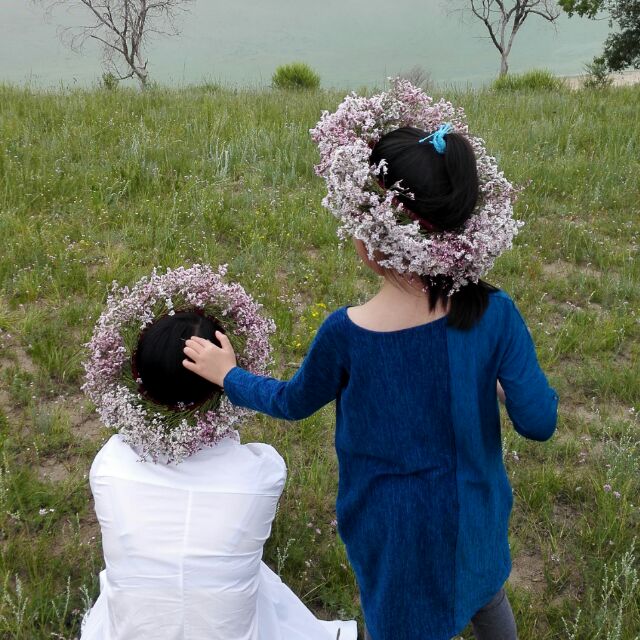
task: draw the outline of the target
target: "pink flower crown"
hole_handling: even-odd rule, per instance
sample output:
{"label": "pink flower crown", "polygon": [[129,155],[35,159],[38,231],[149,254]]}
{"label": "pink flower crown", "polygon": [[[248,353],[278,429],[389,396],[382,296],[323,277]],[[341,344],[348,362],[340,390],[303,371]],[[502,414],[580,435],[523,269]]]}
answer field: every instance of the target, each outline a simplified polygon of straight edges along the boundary
{"label": "pink flower crown", "polygon": [[[382,266],[404,273],[433,277],[444,276],[450,281],[450,294],[470,282],[476,282],[493,267],[496,258],[509,248],[523,223],[513,219],[513,205],[518,191],[499,170],[495,159],[487,154],[484,141],[469,134],[464,111],[444,99],[437,102],[405,79],[391,79],[391,90],[369,97],[361,97],[353,93],[347,96],[334,113],[324,111],[318,124],[310,132],[319,149],[320,161],[315,170],[326,182],[327,194],[322,203],[341,223],[337,233],[340,238],[354,237],[364,242],[370,259],[375,259]],[[438,130],[445,122],[451,125],[451,131],[464,135],[469,141],[476,155],[480,185],[479,204],[460,232],[434,230],[423,224],[396,199],[397,191],[382,189],[379,184],[380,176],[386,172],[385,161],[376,166],[370,164],[371,150],[383,135],[401,127],[412,126],[429,132]],[[383,257],[375,256],[377,250]]]}
{"label": "pink flower crown", "polygon": [[140,279],[131,289],[114,284],[105,309],[98,320],[88,347],[89,355],[84,364],[86,375],[83,390],[95,404],[101,420],[106,426],[119,432],[125,441],[139,450],[142,459],[177,463],[201,449],[215,444],[225,437],[237,437],[236,429],[251,412],[232,404],[220,389],[203,403],[194,406],[166,407],[153,402],[147,398],[132,365],[132,355],[138,344],[140,333],[160,317],[174,314],[176,309],[195,311],[214,318],[223,326],[237,353],[239,365],[257,374],[266,374],[271,354],[269,338],[276,328],[273,321],[262,316],[261,307],[238,283],[225,283],[226,265],[220,266],[216,272],[207,265],[194,265],[189,268],[168,269],[163,275],[154,270],[151,276]]}

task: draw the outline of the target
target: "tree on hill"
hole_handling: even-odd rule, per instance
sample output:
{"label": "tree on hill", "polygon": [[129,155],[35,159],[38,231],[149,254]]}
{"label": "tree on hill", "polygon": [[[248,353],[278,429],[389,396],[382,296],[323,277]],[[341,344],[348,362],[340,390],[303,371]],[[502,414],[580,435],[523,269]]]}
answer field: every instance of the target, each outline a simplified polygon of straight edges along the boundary
{"label": "tree on hill", "polygon": [[595,58],[603,60],[610,71],[621,71],[627,68],[640,68],[640,0],[559,0],[559,4],[570,16],[575,14],[596,20],[601,12],[608,12],[610,27],[617,27],[616,32],[610,34],[605,42],[602,58]]}
{"label": "tree on hill", "polygon": [[501,56],[500,76],[506,75],[509,69],[508,60],[516,36],[529,16],[536,16],[552,23],[556,21],[561,12],[556,2],[551,0],[516,0],[509,2],[502,0],[468,0],[468,7],[473,15],[481,21],[487,29],[491,40]]}
{"label": "tree on hill", "polygon": [[91,20],[88,25],[69,29],[72,34],[70,42],[72,48],[79,49],[90,38],[102,43],[105,64],[108,70],[121,80],[135,77],[143,89],[148,83],[147,59],[144,53],[144,47],[151,35],[174,35],[178,33],[175,24],[176,16],[193,0],[57,0],[50,2],[44,1],[50,9],[59,6],[84,6]]}

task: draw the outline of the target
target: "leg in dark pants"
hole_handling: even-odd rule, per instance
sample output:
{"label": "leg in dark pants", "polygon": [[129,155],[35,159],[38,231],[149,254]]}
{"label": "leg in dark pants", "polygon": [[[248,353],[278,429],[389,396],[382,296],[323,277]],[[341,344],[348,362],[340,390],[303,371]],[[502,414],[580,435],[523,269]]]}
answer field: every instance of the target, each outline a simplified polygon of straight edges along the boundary
{"label": "leg in dark pants", "polygon": [[516,626],[512,610],[504,589],[501,589],[492,600],[475,614],[472,619],[472,626],[474,634],[477,640],[517,640],[517,633]]}
{"label": "leg in dark pants", "polygon": [[[517,634],[515,620],[505,590],[501,589],[492,600],[475,614],[472,619],[472,629],[477,640],[517,640]],[[365,627],[365,640],[371,640],[371,637]]]}

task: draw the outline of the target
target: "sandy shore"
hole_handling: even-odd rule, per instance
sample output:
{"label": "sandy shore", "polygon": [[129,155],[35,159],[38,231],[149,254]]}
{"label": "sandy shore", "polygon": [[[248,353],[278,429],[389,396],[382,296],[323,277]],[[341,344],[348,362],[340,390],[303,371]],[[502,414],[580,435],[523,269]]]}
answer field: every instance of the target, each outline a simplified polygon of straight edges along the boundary
{"label": "sandy shore", "polygon": [[[634,70],[612,74],[613,80],[613,86],[626,86],[635,85],[640,83],[640,70]],[[586,75],[581,75],[579,76],[566,76],[564,79],[571,88],[580,88]]]}

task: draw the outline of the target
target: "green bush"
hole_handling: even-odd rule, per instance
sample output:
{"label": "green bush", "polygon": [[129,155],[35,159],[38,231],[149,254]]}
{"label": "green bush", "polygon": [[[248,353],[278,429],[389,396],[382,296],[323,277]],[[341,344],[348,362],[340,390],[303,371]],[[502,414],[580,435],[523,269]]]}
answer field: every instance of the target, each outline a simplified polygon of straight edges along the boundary
{"label": "green bush", "polygon": [[287,90],[316,89],[320,87],[320,76],[310,67],[306,63],[297,62],[286,65],[282,65],[278,67],[272,77],[272,84],[274,88]]}
{"label": "green bush", "polygon": [[588,89],[605,89],[609,87],[613,84],[613,79],[610,74],[604,58],[602,57],[596,57],[593,61],[585,66],[585,70],[586,74],[583,83],[583,88]]}
{"label": "green bush", "polygon": [[106,90],[110,91],[117,90],[119,83],[119,79],[111,72],[103,73],[101,80],[101,87]]}
{"label": "green bush", "polygon": [[548,70],[543,69],[539,69],[520,74],[502,76],[495,80],[491,88],[496,91],[520,91],[533,90],[556,91],[565,88],[564,82]]}

